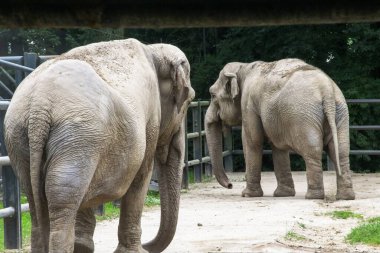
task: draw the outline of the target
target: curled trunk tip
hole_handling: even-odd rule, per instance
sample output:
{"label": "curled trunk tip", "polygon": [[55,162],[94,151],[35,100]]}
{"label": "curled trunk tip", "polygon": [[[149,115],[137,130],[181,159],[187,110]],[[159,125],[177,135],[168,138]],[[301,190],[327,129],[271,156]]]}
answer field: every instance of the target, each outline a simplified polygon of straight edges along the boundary
{"label": "curled trunk tip", "polygon": [[224,174],[220,175],[214,172],[215,175],[217,180],[221,186],[222,186],[228,189],[232,189],[233,188],[233,184],[229,181],[228,177],[223,173]]}

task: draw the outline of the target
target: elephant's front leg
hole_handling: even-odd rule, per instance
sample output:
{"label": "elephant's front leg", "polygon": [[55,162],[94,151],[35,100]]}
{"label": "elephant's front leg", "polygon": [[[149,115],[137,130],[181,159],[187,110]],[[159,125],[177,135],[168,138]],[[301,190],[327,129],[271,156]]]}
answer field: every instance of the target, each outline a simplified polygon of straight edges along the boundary
{"label": "elephant's front leg", "polygon": [[[246,167],[246,188],[243,190],[242,195],[244,197],[259,197],[263,196],[263,191],[260,184],[261,178],[262,155],[263,149],[263,132],[260,119],[252,119],[248,122],[244,122],[242,132],[243,147]],[[245,123],[248,123],[248,128],[247,126]]]}
{"label": "elephant's front leg", "polygon": [[119,243],[115,253],[124,253],[135,252],[133,253],[147,252],[142,248],[141,243],[141,218],[145,199],[146,195],[149,185],[152,172],[153,163],[152,161],[148,168],[145,166],[142,167],[136,176],[126,194],[122,197],[120,207],[120,217],[118,231],[118,235]]}
{"label": "elephant's front leg", "polygon": [[96,222],[93,208],[86,208],[86,209],[78,211],[76,219],[75,232],[75,238],[74,253],[90,253],[94,252],[94,247],[93,236],[95,228]]}
{"label": "elephant's front leg", "polygon": [[295,195],[294,182],[291,173],[289,153],[289,151],[285,150],[280,150],[273,145],[272,146],[273,156],[274,170],[278,185],[274,193],[275,198],[276,197],[282,197],[293,196]]}

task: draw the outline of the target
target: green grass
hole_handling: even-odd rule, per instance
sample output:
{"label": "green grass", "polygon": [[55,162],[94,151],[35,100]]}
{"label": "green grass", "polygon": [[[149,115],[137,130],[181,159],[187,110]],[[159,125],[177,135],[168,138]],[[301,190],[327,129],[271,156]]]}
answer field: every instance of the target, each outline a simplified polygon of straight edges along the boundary
{"label": "green grass", "polygon": [[299,227],[303,229],[307,228],[305,227],[307,226],[303,223],[299,222],[297,222]]}
{"label": "green grass", "polygon": [[[31,226],[30,212],[27,212],[26,213],[22,213],[22,219],[21,223],[22,227],[22,241],[23,247],[30,244]],[[0,219],[0,252],[4,252],[4,219]],[[21,202],[22,204],[27,203],[27,200],[25,196],[21,196]],[[3,203],[0,203],[0,209],[3,208]]]}
{"label": "green grass", "polygon": [[286,240],[290,240],[303,241],[307,239],[303,236],[292,231],[290,231],[286,233],[285,238]]}
{"label": "green grass", "polygon": [[[22,245],[24,249],[26,245],[30,245],[31,225],[31,221],[30,214],[31,213],[27,212],[22,214]],[[113,219],[118,218],[120,211],[118,207],[115,207],[111,202],[105,204],[105,214],[102,216],[96,216],[96,220],[99,221]],[[160,201],[159,192],[149,191],[147,196],[145,200],[145,206],[150,207],[160,205]],[[0,218],[0,252],[4,252],[4,220]],[[21,203],[27,203],[27,200],[25,196],[21,196]],[[3,208],[3,204],[0,202],[0,209]]]}
{"label": "green grass", "polygon": [[346,241],[352,244],[357,243],[361,243],[375,246],[379,246],[380,244],[380,217],[377,217],[369,219],[362,224],[357,227],[353,228],[350,233],[346,236]]}
{"label": "green grass", "polygon": [[333,217],[333,218],[340,219],[346,219],[350,218],[363,219],[363,216],[361,214],[357,214],[349,210],[345,210],[343,211],[335,211],[327,213],[327,215],[329,215]]}

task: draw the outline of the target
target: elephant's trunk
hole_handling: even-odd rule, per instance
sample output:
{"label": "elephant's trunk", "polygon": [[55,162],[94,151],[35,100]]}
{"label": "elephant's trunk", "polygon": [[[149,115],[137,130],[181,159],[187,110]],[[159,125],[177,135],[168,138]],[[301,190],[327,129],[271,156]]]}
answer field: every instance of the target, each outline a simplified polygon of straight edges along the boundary
{"label": "elephant's trunk", "polygon": [[222,123],[220,119],[216,114],[216,110],[215,105],[211,104],[207,111],[205,119],[205,126],[208,149],[214,174],[218,182],[225,188],[232,189],[233,185],[230,182],[225,172],[223,164],[223,155],[222,132]]}
{"label": "elephant's trunk", "polygon": [[161,204],[161,217],[159,230],[155,238],[150,242],[143,244],[143,248],[152,253],[162,252],[169,245],[175,234],[178,218],[181,184],[183,171],[184,149],[184,135],[183,126],[174,137],[168,149],[164,149],[163,153],[167,152],[166,161],[162,161],[161,159],[156,159],[156,165],[158,165],[160,198]]}

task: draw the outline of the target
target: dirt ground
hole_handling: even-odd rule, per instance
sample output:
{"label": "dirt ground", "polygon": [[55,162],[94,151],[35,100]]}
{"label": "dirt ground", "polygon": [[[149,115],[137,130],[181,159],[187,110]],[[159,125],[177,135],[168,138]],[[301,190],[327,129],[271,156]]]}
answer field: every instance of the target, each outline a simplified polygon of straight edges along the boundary
{"label": "dirt ground", "polygon": [[[275,177],[273,173],[263,173],[262,182],[265,197],[257,198],[241,198],[240,194],[245,185],[243,173],[235,173],[229,176],[234,183],[234,188],[230,190],[222,188],[214,181],[191,185],[190,189],[182,194],[181,199],[179,219],[176,234],[172,242],[165,252],[203,252],[266,252],[271,253],[310,252],[380,252],[380,247],[373,247],[362,245],[351,245],[344,242],[344,238],[352,228],[361,222],[357,219],[335,219],[325,214],[335,210],[349,210],[361,214],[366,218],[380,215],[380,174],[354,174],[353,178],[356,200],[350,201],[334,201],[334,195],[336,190],[335,173],[331,172],[324,172],[325,191],[327,196],[325,200],[305,200],[306,184],[305,172],[293,172],[293,176],[297,193],[295,197],[279,198],[271,197],[276,187]],[[117,230],[118,220],[98,222],[94,236],[96,253],[104,253],[113,252],[117,245]],[[143,242],[150,240],[155,236],[159,223],[160,211],[159,207],[145,209],[142,222],[143,236]],[[285,240],[285,236],[290,230],[307,238],[306,240]]]}

